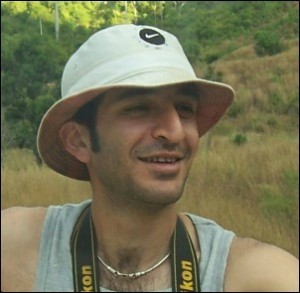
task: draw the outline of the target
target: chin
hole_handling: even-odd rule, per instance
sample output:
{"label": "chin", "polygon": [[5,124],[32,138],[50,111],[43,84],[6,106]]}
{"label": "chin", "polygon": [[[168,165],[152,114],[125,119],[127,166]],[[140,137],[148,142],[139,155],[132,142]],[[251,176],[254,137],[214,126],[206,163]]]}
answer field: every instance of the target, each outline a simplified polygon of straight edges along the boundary
{"label": "chin", "polygon": [[156,205],[164,206],[174,204],[179,201],[183,194],[184,186],[179,186],[181,187],[175,188],[173,185],[172,189],[170,188],[157,188],[148,186],[144,191],[139,194],[139,198],[144,202],[149,204]]}

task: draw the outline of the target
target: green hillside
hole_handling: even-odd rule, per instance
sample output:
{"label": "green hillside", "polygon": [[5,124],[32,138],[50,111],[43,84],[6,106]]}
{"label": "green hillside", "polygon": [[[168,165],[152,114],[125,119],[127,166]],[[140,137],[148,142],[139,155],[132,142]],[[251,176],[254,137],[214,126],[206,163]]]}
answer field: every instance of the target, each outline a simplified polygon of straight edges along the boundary
{"label": "green hillside", "polygon": [[72,52],[93,32],[113,24],[128,23],[155,25],[177,35],[183,46],[199,77],[227,82],[235,88],[238,97],[221,124],[213,130],[213,134],[231,136],[237,144],[245,142],[249,132],[261,133],[288,132],[292,134],[297,132],[299,112],[298,85],[299,21],[299,2],[293,1],[126,1],[1,1],[1,107],[2,117],[1,130],[2,148],[18,147],[31,149],[36,152],[35,147],[36,132],[43,113],[55,101],[60,98],[60,79],[64,65]]}

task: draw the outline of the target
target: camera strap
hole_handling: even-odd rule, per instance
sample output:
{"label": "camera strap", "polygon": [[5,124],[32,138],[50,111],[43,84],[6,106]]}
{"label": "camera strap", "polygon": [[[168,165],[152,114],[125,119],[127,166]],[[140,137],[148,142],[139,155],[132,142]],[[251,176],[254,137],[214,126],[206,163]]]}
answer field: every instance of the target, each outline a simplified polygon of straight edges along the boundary
{"label": "camera strap", "polygon": [[[74,227],[70,242],[71,246],[73,278],[74,282],[74,292],[100,292],[100,283],[99,270],[97,266],[97,250],[96,243],[97,243],[92,220],[90,205],[81,213]],[[171,262],[172,284],[172,288],[173,292],[200,292],[200,284],[199,267],[194,247],[190,238],[189,234],[179,216],[177,219],[176,228],[172,236],[171,245],[171,254],[172,258]]]}

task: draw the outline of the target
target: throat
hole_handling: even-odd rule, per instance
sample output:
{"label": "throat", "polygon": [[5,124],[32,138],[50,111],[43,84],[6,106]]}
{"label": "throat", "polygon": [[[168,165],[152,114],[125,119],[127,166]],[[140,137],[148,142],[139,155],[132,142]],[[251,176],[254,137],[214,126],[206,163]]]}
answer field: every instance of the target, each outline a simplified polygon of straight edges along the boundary
{"label": "throat", "polygon": [[[171,279],[170,258],[167,258],[162,264],[148,273],[135,278],[129,277],[118,276],[110,272],[99,262],[100,277],[100,281],[101,287],[114,291],[125,292],[143,292],[160,291],[164,292],[170,288],[171,288]],[[126,268],[130,270],[130,266]]]}
{"label": "throat", "polygon": [[99,262],[103,265],[105,269],[116,277],[120,277],[134,279],[139,278],[151,272],[157,268],[161,265],[169,258],[170,254],[170,252],[168,252],[164,257],[154,264],[148,268],[144,270],[140,270],[140,271],[133,270],[130,272],[122,272],[118,270],[115,269],[104,262],[100,256],[98,256],[98,258]]}
{"label": "throat", "polygon": [[140,270],[143,266],[143,254],[141,250],[133,247],[130,248],[120,249],[115,249],[108,254],[104,253],[101,253],[101,249],[97,257],[100,265],[101,266],[109,272],[109,269],[106,268],[109,267],[116,271],[127,273],[129,273]]}
{"label": "throat", "polygon": [[146,259],[142,257],[143,253],[139,252],[139,253],[130,250],[130,254],[128,251],[116,254],[118,258],[111,262],[98,256],[98,266],[100,270],[100,282],[103,287],[111,290],[125,292],[147,292],[167,289],[171,287],[170,251],[169,250],[164,254],[153,259]]}

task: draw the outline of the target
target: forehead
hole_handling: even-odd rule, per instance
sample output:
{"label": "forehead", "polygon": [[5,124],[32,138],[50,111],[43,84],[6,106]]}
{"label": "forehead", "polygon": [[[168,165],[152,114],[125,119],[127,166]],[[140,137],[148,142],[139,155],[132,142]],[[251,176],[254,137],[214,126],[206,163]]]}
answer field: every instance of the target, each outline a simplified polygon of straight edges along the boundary
{"label": "forehead", "polygon": [[137,98],[146,97],[167,96],[171,96],[178,97],[176,96],[185,97],[197,101],[199,98],[198,87],[194,84],[186,84],[188,85],[175,86],[171,87],[151,88],[145,88],[115,89],[108,92],[106,96],[111,102],[115,102]]}

